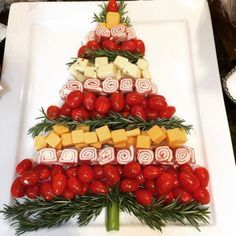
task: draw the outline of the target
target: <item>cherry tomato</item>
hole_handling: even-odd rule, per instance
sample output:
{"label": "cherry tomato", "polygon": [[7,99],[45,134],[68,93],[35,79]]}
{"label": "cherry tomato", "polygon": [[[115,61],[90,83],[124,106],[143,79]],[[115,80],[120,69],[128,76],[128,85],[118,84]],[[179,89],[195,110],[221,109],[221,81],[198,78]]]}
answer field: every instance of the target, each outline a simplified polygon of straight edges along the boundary
{"label": "cherry tomato", "polygon": [[70,106],[66,103],[65,102],[62,106],[60,111],[60,115],[66,116],[70,116],[71,114],[71,110],[72,110]]}
{"label": "cherry tomato", "polygon": [[94,110],[90,112],[90,118],[95,119],[95,118],[99,118],[103,117],[103,115],[98,113],[98,112]]}
{"label": "cherry tomato", "polygon": [[123,166],[119,165],[115,165],[115,169],[116,168],[118,172],[121,177],[123,176]]}
{"label": "cherry tomato", "polygon": [[83,183],[87,183],[91,182],[94,176],[93,170],[91,166],[87,164],[85,164],[81,165],[78,169],[77,176],[79,180]]}
{"label": "cherry tomato", "polygon": [[116,0],[109,0],[107,7],[107,11],[110,12],[118,12],[119,10],[118,4],[117,4]]}
{"label": "cherry tomato", "polygon": [[135,178],[141,174],[141,168],[140,164],[134,161],[132,162],[130,162],[123,167],[123,175],[128,178]]}
{"label": "cherry tomato", "polygon": [[40,189],[40,193],[45,200],[50,201],[55,197],[53,193],[52,186],[52,185],[51,181],[47,181],[42,183],[41,182]]}
{"label": "cherry tomato", "polygon": [[98,50],[100,48],[100,44],[95,40],[92,40],[88,41],[86,46],[87,46],[88,49],[93,50]]}
{"label": "cherry tomato", "polygon": [[82,57],[83,58],[87,53],[87,49],[89,49],[85,46],[81,46],[79,50],[78,51],[77,55],[78,57]]}
{"label": "cherry tomato", "polygon": [[83,102],[84,107],[89,111],[93,111],[95,109],[95,105],[96,97],[94,94],[95,93],[86,92],[88,93],[84,93]]}
{"label": "cherry tomato", "polygon": [[166,101],[165,97],[161,95],[157,94],[148,94],[148,96],[146,97],[150,98],[155,97],[159,99],[161,99],[165,101]]}
{"label": "cherry tomato", "polygon": [[77,176],[78,168],[79,167],[73,166],[69,167],[65,172],[66,172],[66,176],[69,178],[72,177],[76,177]]}
{"label": "cherry tomato", "polygon": [[163,200],[165,204],[169,204],[174,200],[174,196],[173,192],[168,192],[168,193],[161,195],[160,194],[157,198],[157,200]]}
{"label": "cherry tomato", "polygon": [[181,172],[178,177],[179,182],[180,184],[183,189],[190,193],[193,192],[199,188],[200,184],[200,183],[196,176],[188,172]]}
{"label": "cherry tomato", "polygon": [[95,165],[94,167],[93,165],[93,170],[95,180],[96,179],[100,179],[104,178],[103,167],[99,165]]}
{"label": "cherry tomato", "polygon": [[145,45],[143,41],[138,39],[136,41],[135,39],[135,44],[136,48],[135,48],[134,52],[142,54],[146,53],[145,52]]}
{"label": "cherry tomato", "polygon": [[114,41],[107,39],[108,40],[104,40],[102,43],[103,48],[108,50],[111,51],[117,51],[117,45]]}
{"label": "cherry tomato", "polygon": [[162,195],[171,191],[173,187],[174,183],[174,178],[172,174],[165,172],[161,174],[160,174],[156,181],[156,185],[157,193],[160,195]]}
{"label": "cherry tomato", "polygon": [[65,174],[59,174],[55,175],[52,179],[52,188],[54,195],[59,196],[61,196],[64,191],[66,188],[67,182],[67,178]]}
{"label": "cherry tomato", "polygon": [[159,117],[162,118],[171,118],[174,114],[176,110],[174,106],[168,106],[166,109],[159,112]]}
{"label": "cherry tomato", "polygon": [[26,196],[31,199],[35,199],[36,197],[40,195],[40,186],[39,184],[35,184],[37,185],[29,186],[27,187],[26,192]]}
{"label": "cherry tomato", "polygon": [[51,170],[51,175],[50,173],[51,177],[52,179],[55,175],[60,174],[64,174],[65,173],[64,168],[60,165],[54,165]]}
{"label": "cherry tomato", "polygon": [[111,104],[109,98],[108,98],[105,96],[99,96],[96,100],[95,105],[95,109],[98,113],[102,114],[106,114],[110,112],[111,108]]}
{"label": "cherry tomato", "polygon": [[66,103],[72,108],[78,108],[81,104],[83,100],[83,94],[82,92],[78,90],[75,90],[71,92],[67,95],[66,99]]}
{"label": "cherry tomato", "polygon": [[132,116],[137,117],[143,120],[146,120],[146,115],[145,111],[142,106],[138,105],[136,105],[131,108],[131,112],[130,112]]}
{"label": "cherry tomato", "polygon": [[75,194],[78,195],[78,194],[80,195],[82,191],[83,186],[82,184],[77,177],[71,177],[70,179],[69,177],[67,184],[68,190],[69,190]]}
{"label": "cherry tomato", "polygon": [[121,112],[122,116],[126,118],[128,118],[130,116],[130,112],[128,111],[125,111]]}
{"label": "cherry tomato", "polygon": [[186,172],[193,173],[193,169],[192,168],[189,164],[185,163],[185,164],[179,166],[178,168],[179,172]]}
{"label": "cherry tomato", "polygon": [[178,200],[182,203],[187,203],[192,201],[193,200],[191,195],[187,192],[180,188],[175,188],[173,191],[174,197],[180,199]]}
{"label": "cherry tomato", "polygon": [[150,108],[150,109],[158,111],[158,112],[163,111],[167,109],[167,104],[165,100],[158,98],[160,97],[155,96],[154,97],[150,97],[148,100],[148,108]]}
{"label": "cherry tomato", "polygon": [[21,176],[20,179],[22,184],[26,186],[30,186],[34,185],[39,181],[39,177],[37,173],[36,172],[32,170],[27,170],[29,171],[25,171]]}
{"label": "cherry tomato", "polygon": [[106,179],[114,184],[120,181],[120,176],[118,171],[113,165],[109,164],[108,164],[104,166],[103,171],[104,175]]}
{"label": "cherry tomato", "polygon": [[89,114],[84,107],[79,107],[81,108],[76,108],[72,110],[71,115],[71,116],[73,119],[74,120],[80,121],[81,120],[85,120],[89,118]]}
{"label": "cherry tomato", "polygon": [[199,187],[196,191],[193,192],[193,196],[194,200],[202,204],[208,204],[210,201],[210,195],[208,191],[208,190],[203,187]]}
{"label": "cherry tomato", "polygon": [[146,206],[148,206],[152,204],[152,195],[148,190],[142,189],[140,189],[136,191],[135,194],[135,198],[137,202],[141,205]]}
{"label": "cherry tomato", "polygon": [[139,183],[136,179],[132,179],[126,178],[122,180],[120,185],[121,191],[125,193],[129,193],[137,191],[139,188]]}
{"label": "cherry tomato", "polygon": [[145,179],[155,179],[163,172],[163,168],[158,167],[160,166],[155,166],[149,165],[147,166],[145,166],[143,170],[143,175]]}
{"label": "cherry tomato", "polygon": [[63,198],[68,199],[69,199],[69,200],[74,198],[75,196],[74,192],[70,191],[68,188],[68,186],[64,191],[62,195]]}
{"label": "cherry tomato", "polygon": [[147,109],[148,103],[147,99],[144,99],[144,100],[141,105],[144,109]]}
{"label": "cherry tomato", "polygon": [[34,171],[38,174],[39,178],[39,180],[45,180],[49,178],[51,172],[49,168],[47,168],[49,167],[43,164],[38,164],[40,165],[37,165],[34,167],[33,168]]}
{"label": "cherry tomato", "polygon": [[142,105],[142,104],[145,99],[143,95],[135,92],[129,92],[131,93],[127,93],[126,98],[126,104],[130,106],[138,105]]}
{"label": "cherry tomato", "polygon": [[165,171],[168,173],[172,174],[174,179],[174,182],[173,187],[176,188],[174,187],[179,187],[178,174],[177,170],[175,169],[171,166]]}
{"label": "cherry tomato", "polygon": [[194,174],[198,179],[200,183],[201,186],[203,187],[207,187],[207,186],[209,182],[209,173],[207,169],[203,167],[199,167],[195,169],[194,170]]}
{"label": "cherry tomato", "polygon": [[26,188],[25,187],[21,182],[20,177],[19,177],[15,179],[11,187],[11,195],[15,198],[20,198],[24,196],[26,192]]}
{"label": "cherry tomato", "polygon": [[158,117],[158,112],[154,110],[152,110],[148,108],[145,110],[145,111],[147,119],[148,120],[156,120]]}
{"label": "cherry tomato", "polygon": [[124,51],[133,52],[136,50],[136,44],[134,40],[127,40],[126,42],[125,40],[121,46],[120,50]]}
{"label": "cherry tomato", "polygon": [[148,180],[145,180],[145,184],[143,185],[145,185],[145,189],[146,189],[152,193],[152,195],[155,195],[157,192],[156,188],[155,181],[150,179],[146,179]]}
{"label": "cherry tomato", "polygon": [[85,183],[83,184],[82,185],[82,189],[80,195],[82,196],[86,195],[89,191],[89,184],[87,183],[88,184]]}
{"label": "cherry tomato", "polygon": [[53,120],[58,118],[60,115],[60,108],[57,106],[52,106],[54,105],[50,106],[47,108],[47,117],[49,120]]}
{"label": "cherry tomato", "polygon": [[145,180],[142,174],[140,174],[135,178],[139,183],[140,185],[144,183],[145,181]]}
{"label": "cherry tomato", "polygon": [[25,159],[21,161],[16,167],[16,173],[20,175],[21,175],[26,171],[31,169],[32,167],[32,161],[29,159]]}
{"label": "cherry tomato", "polygon": [[102,182],[98,180],[93,180],[90,184],[90,186],[89,187],[92,192],[96,194],[107,194],[109,191],[105,184]]}
{"label": "cherry tomato", "polygon": [[115,185],[115,183],[110,180],[105,178],[104,181],[104,182],[107,187],[111,187]]}
{"label": "cherry tomato", "polygon": [[112,110],[115,112],[120,112],[124,109],[125,105],[125,99],[123,93],[119,92],[115,93],[113,93],[110,98]]}

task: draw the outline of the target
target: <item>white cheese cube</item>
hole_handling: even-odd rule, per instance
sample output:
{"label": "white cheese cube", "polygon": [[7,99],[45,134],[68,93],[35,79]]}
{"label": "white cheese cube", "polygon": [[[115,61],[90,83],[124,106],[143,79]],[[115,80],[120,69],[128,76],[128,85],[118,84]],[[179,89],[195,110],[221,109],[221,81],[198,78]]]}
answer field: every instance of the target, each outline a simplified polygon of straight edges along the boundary
{"label": "white cheese cube", "polygon": [[138,59],[137,63],[136,63],[138,67],[142,70],[147,70],[149,66],[149,63],[144,59]]}
{"label": "white cheese cube", "polygon": [[135,79],[139,78],[139,69],[136,65],[129,62],[130,63],[127,63],[123,69],[122,74],[127,77],[129,77]]}
{"label": "white cheese cube", "polygon": [[81,69],[79,65],[76,63],[72,64],[69,68],[69,72],[75,79],[81,81],[79,82],[83,82],[85,79],[82,72],[79,70],[77,69]]}
{"label": "white cheese cube", "polygon": [[97,75],[100,79],[104,79],[108,77],[112,77],[114,78],[116,74],[116,69],[115,65],[110,63],[111,64],[103,65],[99,66],[97,70]]}
{"label": "white cheese cube", "polygon": [[129,61],[127,58],[121,56],[117,56],[114,61],[114,63],[117,67],[118,69],[122,70]]}
{"label": "white cheese cube", "polygon": [[87,59],[83,58],[78,58],[77,60],[77,64],[78,64],[83,67],[87,67],[89,62]]}
{"label": "white cheese cube", "polygon": [[95,67],[98,68],[99,66],[108,64],[108,57],[96,57],[95,60]]}
{"label": "white cheese cube", "polygon": [[89,67],[89,66],[85,68],[84,74],[85,78],[86,78],[89,79],[87,78],[96,79],[97,77],[96,68],[94,67]]}
{"label": "white cheese cube", "polygon": [[151,74],[149,70],[143,70],[141,73],[142,78],[149,79],[149,81],[152,77]]}
{"label": "white cheese cube", "polygon": [[121,75],[121,70],[116,70],[115,80],[116,78],[116,80],[120,80],[122,76]]}

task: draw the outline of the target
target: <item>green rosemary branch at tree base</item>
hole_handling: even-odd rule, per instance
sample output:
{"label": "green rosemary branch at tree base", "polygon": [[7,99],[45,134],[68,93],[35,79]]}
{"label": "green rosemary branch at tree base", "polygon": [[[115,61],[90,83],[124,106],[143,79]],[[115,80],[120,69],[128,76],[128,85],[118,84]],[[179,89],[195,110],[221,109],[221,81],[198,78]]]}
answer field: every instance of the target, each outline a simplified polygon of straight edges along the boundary
{"label": "green rosemary branch at tree base", "polygon": [[123,117],[121,114],[112,112],[106,117],[99,117],[95,119],[91,119],[78,121],[74,120],[70,117],[60,117],[55,120],[49,120],[42,107],[41,111],[43,115],[36,119],[42,120],[28,130],[28,134],[31,134],[33,138],[41,133],[49,132],[48,131],[52,130],[53,126],[57,124],[68,126],[71,131],[77,128],[75,127],[86,125],[90,126],[90,129],[93,130],[102,126],[107,125],[112,130],[125,128],[123,129],[129,130],[139,128],[142,130],[149,130],[152,126],[157,125],[164,128],[169,129],[176,128],[180,128],[186,131],[186,133],[190,133],[191,128],[192,130],[192,125],[187,125],[184,120],[175,116],[169,119],[165,118],[160,119],[160,118],[150,121],[146,121],[136,117],[130,116],[127,118]]}
{"label": "green rosemary branch at tree base", "polygon": [[[193,202],[182,204],[176,200],[168,205],[163,204],[163,201],[154,200],[152,205],[147,207],[142,206],[137,203],[133,194],[127,194],[120,192],[118,188],[112,188],[108,195],[91,195],[79,196],[72,200],[67,200],[60,198],[56,198],[51,201],[47,201],[42,198],[38,198],[34,200],[25,199],[21,203],[16,199],[12,205],[5,205],[4,209],[0,212],[4,214],[5,218],[11,220],[13,226],[15,227],[17,235],[32,231],[36,231],[40,229],[47,228],[57,227],[68,222],[72,218],[76,218],[78,226],[85,226],[95,219],[101,213],[102,209],[110,204],[115,202],[121,211],[128,213],[137,217],[139,221],[155,230],[161,231],[164,226],[168,223],[174,223],[189,224],[199,230],[199,224],[202,223],[207,224],[209,219],[209,214],[208,207],[200,205],[196,202]],[[110,225],[114,224],[110,220]]]}

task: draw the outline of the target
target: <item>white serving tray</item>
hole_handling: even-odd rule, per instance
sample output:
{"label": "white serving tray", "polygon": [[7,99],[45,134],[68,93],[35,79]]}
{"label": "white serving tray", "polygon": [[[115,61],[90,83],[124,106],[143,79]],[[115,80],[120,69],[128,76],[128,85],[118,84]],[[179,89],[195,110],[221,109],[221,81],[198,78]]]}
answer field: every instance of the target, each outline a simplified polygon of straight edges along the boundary
{"label": "white serving tray", "polygon": [[[149,61],[153,77],[159,88],[159,93],[165,95],[169,104],[176,106],[178,115],[194,126],[194,130],[188,140],[188,145],[195,147],[197,163],[208,167],[211,177],[210,190],[212,198],[211,205],[212,219],[209,225],[201,227],[201,233],[189,226],[169,225],[163,229],[163,233],[152,230],[138,223],[135,218],[122,214],[120,232],[106,233],[104,225],[104,215],[99,216],[97,220],[86,227],[79,228],[72,223],[56,229],[44,230],[26,235],[81,235],[85,236],[95,234],[100,236],[105,235],[158,235],[169,236],[222,235],[231,236],[235,230],[236,194],[236,175],[234,159],[219,77],[211,23],[207,2],[203,0],[160,0],[156,1],[141,1],[128,3],[129,15],[139,38],[143,39],[146,45],[146,57]],[[23,3],[13,4],[10,11],[2,76],[7,92],[0,100],[0,171],[2,178],[0,182],[1,195],[0,200],[0,208],[4,203],[9,204],[11,200],[9,190],[14,177],[14,167],[19,160],[34,155],[32,137],[27,136],[27,130],[36,123],[35,118],[40,115],[39,111],[41,107],[47,108],[50,104],[60,104],[60,100],[58,92],[60,88],[70,77],[67,70],[66,62],[76,55],[77,51],[88,32],[94,28],[92,21],[93,12],[100,11],[96,2],[62,2],[58,3]],[[0,215],[0,235],[14,235],[14,231]]]}

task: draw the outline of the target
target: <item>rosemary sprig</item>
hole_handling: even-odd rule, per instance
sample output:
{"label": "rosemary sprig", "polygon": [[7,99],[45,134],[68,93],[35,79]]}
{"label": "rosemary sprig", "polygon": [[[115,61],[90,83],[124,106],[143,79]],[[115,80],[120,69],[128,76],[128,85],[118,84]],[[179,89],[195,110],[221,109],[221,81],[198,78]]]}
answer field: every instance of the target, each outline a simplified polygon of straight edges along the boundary
{"label": "rosemary sprig", "polygon": [[60,117],[55,120],[48,120],[43,108],[40,109],[43,115],[37,118],[42,120],[28,130],[28,134],[30,134],[34,137],[42,133],[52,130],[53,125],[58,124],[67,126],[70,130],[74,130],[78,126],[88,125],[93,130],[102,126],[107,125],[112,130],[125,128],[126,130],[130,130],[135,128],[139,128],[142,130],[149,130],[152,126],[157,125],[163,127],[167,129],[178,128],[185,129],[186,133],[190,133],[191,128],[192,130],[192,125],[186,125],[184,120],[176,116],[169,119],[165,118],[149,121],[143,120],[137,117],[129,116],[127,119],[120,114],[111,112],[107,117],[99,117],[95,119],[91,119],[78,121],[74,120],[70,117]]}
{"label": "rosemary sprig", "polygon": [[105,3],[98,5],[101,9],[100,13],[98,14],[94,13],[93,20],[92,22],[99,22],[101,23],[106,21],[107,9],[107,3],[103,2]]}
{"label": "rosemary sprig", "polygon": [[145,224],[153,229],[161,230],[169,222],[185,224],[188,223],[199,230],[199,223],[208,223],[209,217],[208,207],[205,207],[195,202],[191,202],[186,204],[180,204],[177,200],[168,205],[164,205],[162,201],[154,201],[153,205],[146,207],[139,205],[135,200],[134,195],[122,193],[116,188],[111,188],[109,195],[89,195],[78,197],[73,200],[68,200],[57,198],[51,201],[46,201],[42,198],[38,198],[35,200],[24,199],[22,203],[16,200],[14,202],[11,206],[5,205],[3,210],[0,212],[4,214],[5,219],[11,219],[13,227],[16,227],[16,234],[20,235],[26,232],[38,230],[44,228],[49,228],[59,226],[66,223],[70,219],[76,217],[78,226],[82,226],[86,225],[95,219],[101,212],[103,208],[107,206],[108,203],[117,202],[120,207],[120,211],[126,212],[135,216],[144,224]]}
{"label": "rosemary sprig", "polygon": [[131,22],[129,16],[127,16],[125,15],[129,12],[125,10],[127,5],[128,4],[123,1],[125,0],[120,0],[122,1],[119,1],[118,5],[119,9],[119,13],[121,17],[121,18],[120,22],[126,24],[126,26],[130,27],[131,25],[132,27]]}

